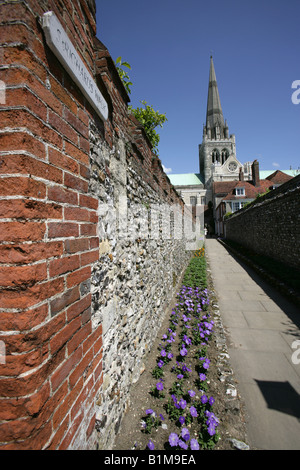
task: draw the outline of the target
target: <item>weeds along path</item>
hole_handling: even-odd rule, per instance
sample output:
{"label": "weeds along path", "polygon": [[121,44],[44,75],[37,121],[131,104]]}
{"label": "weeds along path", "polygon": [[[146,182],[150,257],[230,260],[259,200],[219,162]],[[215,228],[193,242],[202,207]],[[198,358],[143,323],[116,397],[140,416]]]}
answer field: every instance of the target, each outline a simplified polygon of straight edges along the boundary
{"label": "weeds along path", "polygon": [[131,403],[122,423],[114,448],[121,450],[184,450],[221,449],[232,448],[229,438],[245,439],[242,417],[238,423],[237,418],[241,411],[239,404],[232,405],[237,395],[228,394],[228,377],[231,382],[231,390],[235,390],[226,355],[226,341],[220,332],[220,323],[213,292],[210,288],[204,248],[196,251],[186,270],[181,287],[178,292],[174,303],[170,308],[170,314],[166,316],[161,332],[148,357],[145,371],[138,383],[134,385],[131,395]]}

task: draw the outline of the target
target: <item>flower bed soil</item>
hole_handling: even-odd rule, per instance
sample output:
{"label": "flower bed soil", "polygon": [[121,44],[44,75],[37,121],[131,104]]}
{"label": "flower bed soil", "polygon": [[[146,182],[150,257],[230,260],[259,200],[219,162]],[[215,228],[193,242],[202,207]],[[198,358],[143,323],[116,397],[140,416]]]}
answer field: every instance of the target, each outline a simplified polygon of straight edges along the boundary
{"label": "flower bed soil", "polygon": [[[180,438],[182,445],[187,445],[189,451],[193,439],[197,439],[201,444],[199,449],[212,448],[216,450],[228,450],[237,448],[235,439],[242,443],[247,443],[244,406],[238,392],[237,384],[230,363],[230,358],[227,351],[227,336],[222,324],[218,309],[217,298],[211,278],[209,269],[207,269],[207,281],[209,304],[205,313],[213,323],[213,330],[207,342],[206,357],[209,362],[209,368],[203,371],[200,366],[204,363],[197,358],[198,345],[189,345],[186,363],[190,371],[183,381],[185,391],[192,390],[196,394],[191,398],[185,393],[186,406],[184,410],[180,410],[180,414],[185,416],[186,422],[182,424],[176,420],[171,420],[165,406],[169,400],[174,405],[174,394],[172,399],[170,390],[177,380],[178,373],[173,368],[177,361],[186,360],[180,354],[182,342],[180,335],[182,321],[176,328],[175,341],[172,341],[170,350],[174,355],[173,359],[163,366],[164,373],[161,379],[153,377],[152,371],[156,368],[166,341],[163,337],[170,327],[170,318],[175,318],[171,314],[178,304],[178,297],[174,298],[169,308],[159,334],[145,361],[145,370],[137,383],[133,385],[130,397],[130,404],[121,424],[113,449],[118,450],[149,450],[148,445],[156,450],[163,450],[172,449],[169,442],[170,434],[174,433]],[[204,408],[216,416],[218,423],[214,435],[210,436],[207,431],[206,416],[204,422],[200,423],[198,418],[190,416],[189,408],[195,405],[198,411]],[[150,433],[146,432],[145,423],[154,419],[149,410],[153,410],[158,426],[152,428]],[[205,372],[206,378],[206,390],[201,392],[201,382],[199,378],[199,372]],[[207,395],[208,401],[212,396],[211,404],[200,405],[203,395]],[[189,439],[185,441],[182,437],[182,429],[187,429],[189,433]],[[155,386],[159,383],[163,383],[163,390],[158,391]],[[176,450],[181,449],[177,445]],[[165,394],[163,398],[158,397]]]}

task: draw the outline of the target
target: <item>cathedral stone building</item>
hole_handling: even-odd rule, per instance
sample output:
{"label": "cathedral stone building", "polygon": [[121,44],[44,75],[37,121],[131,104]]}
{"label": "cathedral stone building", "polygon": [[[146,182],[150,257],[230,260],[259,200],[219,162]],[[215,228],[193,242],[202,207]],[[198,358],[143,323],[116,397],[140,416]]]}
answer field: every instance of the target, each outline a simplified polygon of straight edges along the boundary
{"label": "cathedral stone building", "polygon": [[[256,188],[261,187],[257,182],[268,177],[275,171],[259,171],[259,164],[256,160],[247,162],[242,164],[238,159],[236,153],[235,134],[229,134],[229,130],[227,122],[224,118],[219,94],[215,70],[212,55],[210,61],[209,81],[207,101],[206,122],[203,128],[203,138],[202,142],[199,146],[199,173],[171,174],[168,175],[171,182],[182,197],[185,203],[194,206],[204,205],[205,223],[213,233],[217,227],[216,214],[217,208],[221,201],[219,187],[222,182],[222,199],[226,196],[224,192],[224,183],[229,184],[231,190],[232,188],[229,182],[236,182],[240,181],[247,182],[254,184]],[[292,171],[279,172],[291,176],[295,176]],[[235,211],[235,205],[231,210]]]}
{"label": "cathedral stone building", "polygon": [[242,166],[236,157],[235,134],[229,134],[227,121],[224,119],[219,95],[215,71],[212,56],[210,59],[210,68],[206,119],[206,123],[203,128],[203,139],[202,143],[199,147],[199,162],[200,174],[203,174],[205,188],[211,190],[213,181],[231,180],[238,177],[239,171]]}

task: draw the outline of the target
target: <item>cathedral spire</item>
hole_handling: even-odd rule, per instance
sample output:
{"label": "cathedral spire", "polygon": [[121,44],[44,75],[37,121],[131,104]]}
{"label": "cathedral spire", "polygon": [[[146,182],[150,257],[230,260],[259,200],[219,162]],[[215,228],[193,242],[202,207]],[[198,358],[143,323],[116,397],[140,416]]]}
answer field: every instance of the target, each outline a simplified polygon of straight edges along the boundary
{"label": "cathedral spire", "polygon": [[203,138],[202,143],[199,147],[199,172],[203,177],[205,189],[212,190],[214,181],[230,181],[234,179],[238,179],[239,174],[238,172],[241,165],[236,158],[236,153],[235,134],[229,134],[228,123],[224,119],[220,101],[214,65],[212,55],[210,59],[209,85],[208,90],[206,124],[203,128]]}
{"label": "cathedral spire", "polygon": [[206,125],[207,129],[210,126],[212,134],[212,138],[220,139],[224,137],[224,119],[221,105],[217,83],[213,60],[212,56],[210,56],[210,67],[209,80],[208,95],[207,104]]}

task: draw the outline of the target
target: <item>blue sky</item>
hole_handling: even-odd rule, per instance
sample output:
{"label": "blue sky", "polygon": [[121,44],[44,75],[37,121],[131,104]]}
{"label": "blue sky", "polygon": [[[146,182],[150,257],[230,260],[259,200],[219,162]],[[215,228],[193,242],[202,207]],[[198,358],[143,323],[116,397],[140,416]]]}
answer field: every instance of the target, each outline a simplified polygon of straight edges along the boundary
{"label": "blue sky", "polygon": [[174,173],[199,172],[198,147],[202,140],[203,125],[205,121],[210,57],[212,52],[224,117],[228,121],[229,132],[236,135],[237,157],[241,164],[258,158],[261,170],[299,168],[300,164],[300,105],[292,104],[292,82],[300,79],[300,0],[281,1],[277,0],[216,0],[212,1],[190,0],[96,0],[97,14],[97,36],[105,45],[115,61],[119,55],[133,67],[129,74],[132,82],[131,103],[133,107],[141,106],[140,100],[146,100],[154,109],[166,114],[168,120],[162,129],[157,128],[160,135],[159,156],[165,168]]}

